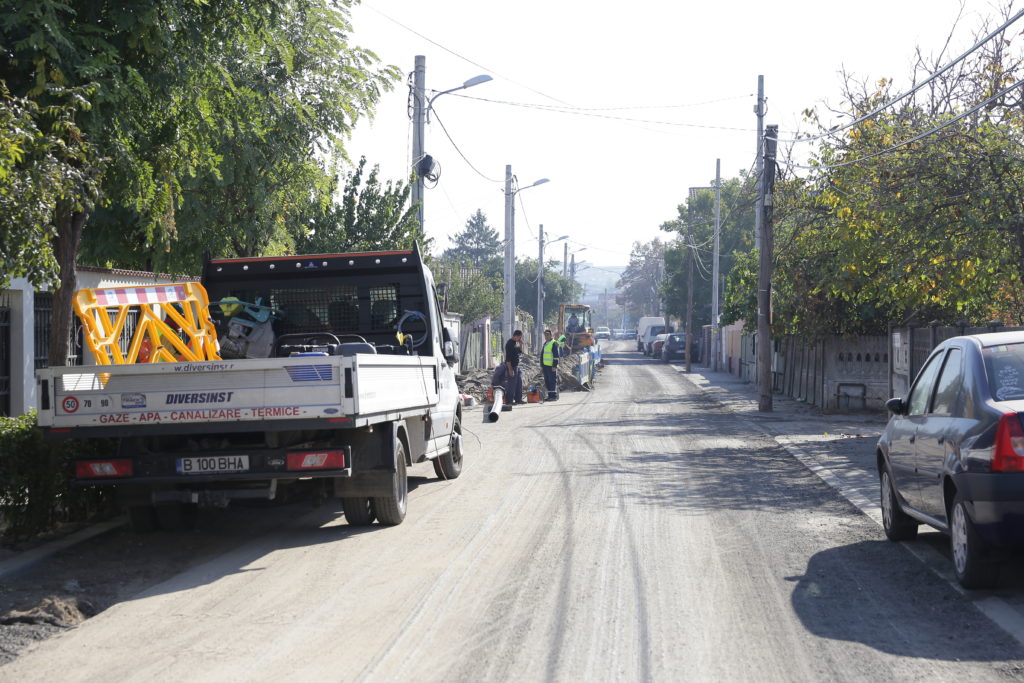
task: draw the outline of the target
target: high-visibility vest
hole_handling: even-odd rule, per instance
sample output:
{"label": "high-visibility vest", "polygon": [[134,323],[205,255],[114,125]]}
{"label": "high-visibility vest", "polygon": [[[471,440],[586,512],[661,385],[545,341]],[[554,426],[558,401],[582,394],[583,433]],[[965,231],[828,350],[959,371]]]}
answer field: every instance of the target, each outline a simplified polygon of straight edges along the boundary
{"label": "high-visibility vest", "polygon": [[547,366],[555,366],[555,358],[554,349],[557,342],[554,340],[550,340],[544,343],[542,350],[542,365]]}

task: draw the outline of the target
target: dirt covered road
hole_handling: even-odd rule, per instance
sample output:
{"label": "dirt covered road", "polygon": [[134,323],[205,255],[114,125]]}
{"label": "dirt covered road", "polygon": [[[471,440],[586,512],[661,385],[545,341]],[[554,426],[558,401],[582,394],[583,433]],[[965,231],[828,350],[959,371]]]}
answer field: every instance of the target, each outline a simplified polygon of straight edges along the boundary
{"label": "dirt covered road", "polygon": [[[468,457],[461,479],[437,481],[429,464],[412,467],[409,516],[400,527],[348,528],[337,507],[260,509],[251,519],[238,508],[205,519],[198,531],[149,541],[118,533],[102,542],[179,544],[179,566],[159,568],[157,580],[132,584],[98,615],[29,648],[0,669],[1,680],[396,680],[444,681],[513,680],[1005,680],[1023,672],[1021,647],[900,546],[883,540],[880,529],[758,430],[751,429],[674,370],[634,353],[622,342],[611,344],[595,392],[565,394],[558,403],[520,407],[485,425],[479,408],[466,413]],[[77,561],[92,562],[86,548]]]}

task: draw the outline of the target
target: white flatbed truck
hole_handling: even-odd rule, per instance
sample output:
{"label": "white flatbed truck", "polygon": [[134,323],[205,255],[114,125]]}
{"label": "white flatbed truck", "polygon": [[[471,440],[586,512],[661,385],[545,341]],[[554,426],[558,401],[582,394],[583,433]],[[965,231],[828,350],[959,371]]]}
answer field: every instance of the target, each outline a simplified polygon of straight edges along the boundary
{"label": "white flatbed truck", "polygon": [[[201,282],[212,303],[204,302],[221,341],[219,355],[228,356],[227,330],[243,309],[267,311],[261,344],[232,346],[237,357],[195,361],[145,362],[45,368],[36,372],[40,399],[39,424],[50,438],[117,438],[117,457],[74,461],[74,484],[115,486],[135,530],[188,525],[197,506],[222,506],[241,498],[275,499],[283,488],[303,483],[322,496],[340,497],[349,524],[401,524],[407,510],[407,466],[431,459],[437,476],[454,480],[462,469],[461,404],[453,367],[458,355],[457,343],[444,326],[432,276],[415,249],[407,251],[208,260]],[[151,301],[155,287],[103,291],[107,301]],[[162,306],[175,305],[173,292],[163,296]],[[113,305],[97,315],[116,315]],[[248,322],[248,332],[262,325]]]}

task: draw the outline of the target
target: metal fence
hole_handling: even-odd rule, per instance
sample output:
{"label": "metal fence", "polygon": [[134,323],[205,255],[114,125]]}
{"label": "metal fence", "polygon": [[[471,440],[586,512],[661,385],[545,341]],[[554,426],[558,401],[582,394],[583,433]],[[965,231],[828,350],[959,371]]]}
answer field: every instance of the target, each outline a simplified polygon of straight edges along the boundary
{"label": "metal fence", "polygon": [[902,396],[907,394],[914,378],[934,348],[943,341],[957,336],[988,333],[999,331],[1024,331],[1024,327],[1006,327],[999,325],[992,325],[981,327],[928,325],[930,326],[907,326],[891,328],[890,339],[893,360],[890,375],[889,396]]}

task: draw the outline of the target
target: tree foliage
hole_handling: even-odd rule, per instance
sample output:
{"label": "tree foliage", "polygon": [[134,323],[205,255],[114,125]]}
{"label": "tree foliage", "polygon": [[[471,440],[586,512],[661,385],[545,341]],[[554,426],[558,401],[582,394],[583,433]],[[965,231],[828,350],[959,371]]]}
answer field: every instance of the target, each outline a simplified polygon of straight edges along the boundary
{"label": "tree foliage", "polygon": [[486,216],[479,208],[467,221],[463,230],[452,238],[453,246],[444,252],[444,258],[464,258],[477,267],[482,268],[489,265],[492,269],[495,261],[500,261],[502,257],[502,242],[498,234],[497,230],[488,225]]}
{"label": "tree foliage", "polygon": [[[14,97],[29,101],[37,108],[23,108],[38,130],[74,153],[73,166],[82,179],[75,191],[55,192],[40,172],[35,187],[52,207],[50,246],[31,252],[52,278],[54,263],[59,269],[51,363],[64,356],[76,264],[82,240],[86,240],[86,259],[94,264],[194,270],[203,251],[249,256],[290,242],[313,213],[330,205],[336,166],[344,157],[342,142],[357,120],[370,112],[381,92],[399,75],[395,69],[378,67],[374,54],[348,44],[349,10],[355,0],[271,0],[255,3],[239,0],[128,0],[115,4],[78,0],[0,0],[0,78]],[[88,105],[65,110],[75,115],[57,130],[48,126],[47,113],[63,93],[80,93]]]}
{"label": "tree foliage", "polygon": [[435,266],[435,279],[446,284],[447,288],[446,298],[449,311],[463,314],[463,321],[467,324],[485,317],[490,317],[496,320],[500,319],[503,303],[503,288],[500,275],[483,270],[464,257],[443,257]]}
{"label": "tree foliage", "polygon": [[[678,217],[661,225],[662,230],[678,234],[678,239],[665,247],[665,277],[660,286],[667,314],[683,318],[688,304],[689,268],[694,268],[693,284],[693,325],[697,327],[711,323],[711,311],[715,208],[715,192],[711,189],[702,188],[691,193],[686,202],[678,207]],[[755,198],[756,194],[755,177],[742,172],[738,177],[722,180],[720,192],[720,210],[719,271],[721,277],[727,277],[739,259],[753,247]]]}
{"label": "tree foliage", "polygon": [[652,315],[662,312],[662,301],[661,284],[665,276],[664,261],[665,242],[657,238],[647,243],[634,242],[629,264],[616,285],[621,291],[627,318],[635,320],[646,315]]}
{"label": "tree foliage", "polygon": [[[819,125],[823,137],[817,142],[811,163],[816,167],[806,178],[783,174],[777,186],[773,294],[773,324],[777,331],[810,335],[884,333],[889,322],[984,322],[994,318],[1017,324],[1024,322],[1024,115],[1019,88],[976,108],[1024,76],[1017,37],[1005,36],[992,42],[918,93],[852,127],[832,132]],[[850,118],[875,110],[898,93],[888,78],[867,85],[847,77],[842,90]],[[729,282],[729,315],[752,320],[754,311],[740,284],[756,281],[756,260]],[[919,57],[915,77],[936,71],[943,60]],[[818,123],[818,112],[807,111],[808,120]]]}
{"label": "tree foliage", "polygon": [[[557,318],[559,305],[566,303],[577,303],[582,291],[580,286],[567,277],[563,277],[556,266],[559,262],[551,260],[545,263],[543,286],[544,324],[552,324]],[[536,317],[537,299],[538,264],[536,259],[524,258],[516,262],[516,307]]]}
{"label": "tree foliage", "polygon": [[341,204],[330,203],[318,210],[303,227],[303,233],[295,237],[295,249],[300,253],[328,253],[385,249],[408,249],[418,242],[424,254],[429,251],[429,245],[419,225],[415,210],[407,205],[411,187],[406,183],[389,181],[382,185],[379,179],[379,167],[374,166],[364,180],[366,161],[365,156],[346,178]]}

